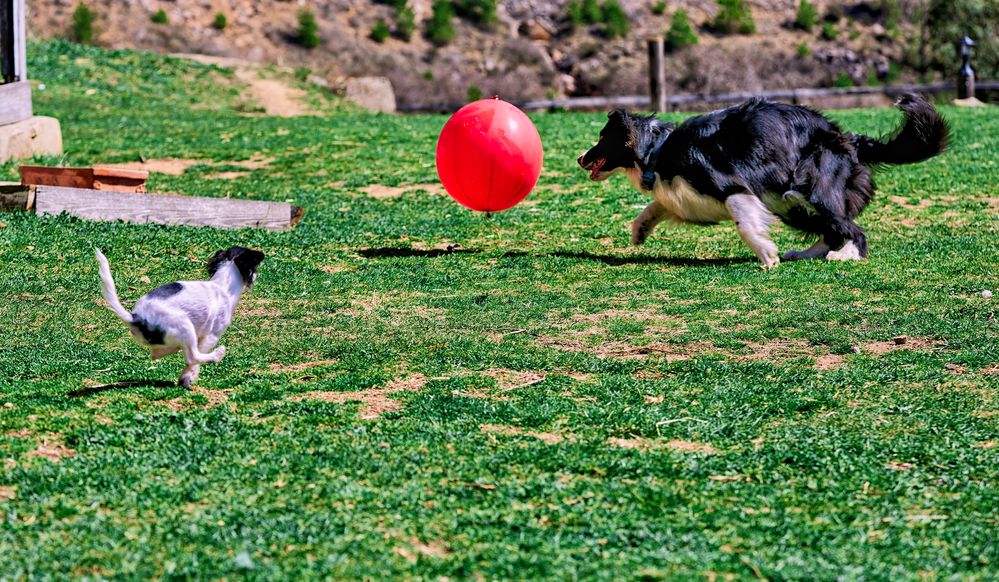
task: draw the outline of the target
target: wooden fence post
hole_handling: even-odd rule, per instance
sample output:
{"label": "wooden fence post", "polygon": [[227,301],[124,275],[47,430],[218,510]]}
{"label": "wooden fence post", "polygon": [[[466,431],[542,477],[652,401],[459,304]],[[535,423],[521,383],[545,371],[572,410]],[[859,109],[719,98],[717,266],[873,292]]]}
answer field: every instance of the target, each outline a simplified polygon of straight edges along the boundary
{"label": "wooden fence post", "polygon": [[651,109],[655,112],[666,112],[665,72],[665,53],[664,40],[661,36],[648,39],[649,70],[650,100]]}

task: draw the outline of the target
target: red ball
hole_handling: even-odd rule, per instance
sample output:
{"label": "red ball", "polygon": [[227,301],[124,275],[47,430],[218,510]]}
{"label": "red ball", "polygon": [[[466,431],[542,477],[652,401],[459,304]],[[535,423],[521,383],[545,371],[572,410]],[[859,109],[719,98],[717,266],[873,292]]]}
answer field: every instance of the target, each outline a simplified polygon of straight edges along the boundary
{"label": "red ball", "polygon": [[510,208],[524,199],[534,187],[541,172],[543,157],[542,143],[536,127],[522,111],[510,103],[495,98],[475,101],[459,109],[449,120],[441,131],[436,150],[436,164],[439,177],[446,191],[460,204],[477,211],[496,212]]}

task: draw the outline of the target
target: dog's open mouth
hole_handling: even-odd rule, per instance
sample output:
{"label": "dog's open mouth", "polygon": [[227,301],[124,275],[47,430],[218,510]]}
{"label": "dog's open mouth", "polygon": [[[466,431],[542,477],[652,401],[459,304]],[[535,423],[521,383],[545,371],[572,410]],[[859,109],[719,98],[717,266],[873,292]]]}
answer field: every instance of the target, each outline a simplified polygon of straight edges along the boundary
{"label": "dog's open mouth", "polygon": [[591,180],[596,180],[598,174],[606,162],[606,158],[599,158],[591,164],[589,168]]}

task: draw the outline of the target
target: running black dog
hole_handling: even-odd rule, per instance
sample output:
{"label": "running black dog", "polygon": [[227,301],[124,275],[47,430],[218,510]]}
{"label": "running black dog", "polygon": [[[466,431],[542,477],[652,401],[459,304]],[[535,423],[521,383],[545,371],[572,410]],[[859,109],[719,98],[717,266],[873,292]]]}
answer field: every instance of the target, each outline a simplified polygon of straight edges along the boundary
{"label": "running black dog", "polygon": [[[621,110],[612,111],[598,143],[577,160],[596,182],[619,172],[627,175],[636,188],[655,197],[633,223],[632,242],[640,245],[662,220],[693,224],[713,224],[733,218],[741,238],[750,246],[765,270],[776,267],[782,259],[824,258],[835,261],[867,258],[867,240],[862,229],[854,221],[875,195],[871,170],[885,164],[919,163],[946,150],[949,127],[933,106],[921,97],[906,94],[895,103],[905,116],[902,125],[891,135],[881,140],[861,135],[844,133],[835,123],[807,107],[777,103],[759,99],[692,118],[675,127],[652,116],[636,116]],[[768,235],[769,226],[778,219],[793,227],[821,238],[805,251],[789,251],[781,257]]]}

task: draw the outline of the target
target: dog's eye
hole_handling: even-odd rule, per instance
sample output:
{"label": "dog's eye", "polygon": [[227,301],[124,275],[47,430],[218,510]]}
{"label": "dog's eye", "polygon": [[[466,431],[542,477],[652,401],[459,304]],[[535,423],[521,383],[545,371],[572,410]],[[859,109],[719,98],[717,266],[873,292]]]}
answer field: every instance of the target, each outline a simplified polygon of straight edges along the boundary
{"label": "dog's eye", "polygon": [[598,141],[602,141],[604,139],[604,135],[600,135]]}

